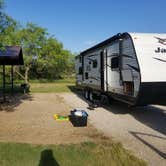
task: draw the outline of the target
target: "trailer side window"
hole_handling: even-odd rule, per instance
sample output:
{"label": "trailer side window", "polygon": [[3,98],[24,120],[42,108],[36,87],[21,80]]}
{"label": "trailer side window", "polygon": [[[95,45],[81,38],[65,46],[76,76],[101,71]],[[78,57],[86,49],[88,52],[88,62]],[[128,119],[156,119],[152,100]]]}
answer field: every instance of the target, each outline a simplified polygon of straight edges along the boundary
{"label": "trailer side window", "polygon": [[119,68],[119,57],[113,57],[111,60],[111,69],[115,69]]}
{"label": "trailer side window", "polygon": [[88,72],[85,72],[85,79],[88,79]]}
{"label": "trailer side window", "polygon": [[93,60],[93,68],[97,68],[97,60]]}
{"label": "trailer side window", "polygon": [[87,65],[86,68],[87,71],[91,71],[91,69],[90,65]]}
{"label": "trailer side window", "polygon": [[80,75],[83,74],[83,70],[82,67],[79,67],[78,75],[79,73]]}

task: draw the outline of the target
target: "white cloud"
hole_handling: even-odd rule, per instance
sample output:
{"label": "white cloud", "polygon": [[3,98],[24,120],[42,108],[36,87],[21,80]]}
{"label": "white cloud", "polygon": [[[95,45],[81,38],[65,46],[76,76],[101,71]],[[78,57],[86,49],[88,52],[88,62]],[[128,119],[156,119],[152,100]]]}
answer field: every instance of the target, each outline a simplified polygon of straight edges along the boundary
{"label": "white cloud", "polygon": [[96,44],[98,42],[91,40],[90,40],[83,43],[87,46],[91,46]]}

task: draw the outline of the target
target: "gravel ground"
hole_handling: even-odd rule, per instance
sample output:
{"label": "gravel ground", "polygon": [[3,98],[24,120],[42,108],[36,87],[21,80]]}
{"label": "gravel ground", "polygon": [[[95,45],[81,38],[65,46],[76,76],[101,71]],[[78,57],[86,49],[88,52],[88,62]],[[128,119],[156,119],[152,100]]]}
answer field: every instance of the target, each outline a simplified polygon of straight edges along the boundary
{"label": "gravel ground", "polygon": [[[94,135],[100,135],[101,131],[106,136],[110,137],[116,141],[120,141],[126,148],[134,152],[135,155],[147,161],[152,166],[166,166],[166,107],[158,106],[150,106],[146,107],[129,109],[127,106],[117,102],[109,106],[98,107],[94,110],[88,110],[88,103],[80,96],[73,93],[61,93],[57,94],[53,93],[52,94],[48,93],[43,94],[39,94],[34,94],[31,96],[26,96],[23,98],[16,97],[14,103],[10,102],[8,108],[0,106],[0,142],[20,142],[38,144],[44,144],[79,143],[79,142],[95,140]],[[53,118],[53,114],[58,113],[65,115],[69,115],[71,109],[80,107],[81,108],[86,109],[89,115],[89,119],[90,125],[85,128],[74,128],[70,122],[56,122]],[[95,130],[98,129],[99,133]]]}
{"label": "gravel ground", "polygon": [[86,109],[89,114],[89,120],[92,125],[96,128],[101,131],[107,136],[112,137],[114,140],[119,141],[128,149],[132,151],[139,157],[145,160],[152,166],[160,165],[161,166],[166,166],[166,106],[152,106],[134,108],[130,109],[125,105],[121,103],[117,102],[109,106],[99,107],[94,110],[88,110],[88,103],[84,100],[83,100],[81,96],[74,94],[61,94],[63,97],[65,102],[73,108],[77,107],[81,108]]}
{"label": "gravel ground", "polygon": [[41,94],[36,94],[24,96],[24,97],[20,96],[20,97],[16,96],[14,101],[7,104],[7,107],[0,105],[0,142],[13,142],[37,144],[57,144],[74,143],[78,143],[86,141],[94,141],[92,133],[96,135],[100,135],[99,134],[96,129],[90,125],[86,127],[79,128],[73,127],[70,121],[59,122],[54,120],[53,115],[56,114],[67,116],[70,114],[71,106],[64,102],[63,96],[57,94],[43,93],[45,94],[39,93]]}

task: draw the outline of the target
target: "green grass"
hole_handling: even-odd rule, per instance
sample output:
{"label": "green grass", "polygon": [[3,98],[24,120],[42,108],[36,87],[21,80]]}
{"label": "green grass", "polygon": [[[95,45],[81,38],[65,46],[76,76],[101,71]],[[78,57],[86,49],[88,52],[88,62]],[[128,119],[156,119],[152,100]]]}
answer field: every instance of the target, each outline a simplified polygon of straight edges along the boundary
{"label": "green grass", "polygon": [[[75,80],[73,79],[68,79],[56,80],[52,80],[49,82],[48,82],[49,80],[44,79],[42,80],[31,80],[30,83],[30,92],[33,93],[53,93],[68,92],[75,91]],[[15,82],[14,85],[14,92],[17,93],[23,93],[23,88],[20,87],[21,83]],[[5,92],[10,94],[11,92],[11,85],[7,85],[6,83],[6,88]],[[2,91],[2,84],[0,87],[0,91]]]}
{"label": "green grass", "polygon": [[73,78],[66,78],[66,79],[52,80],[45,79],[41,79],[37,80],[37,79],[30,80],[30,83],[75,83],[75,79]]}
{"label": "green grass", "polygon": [[39,83],[37,80],[35,80],[31,81],[30,86],[30,92],[35,93],[50,93],[54,92],[55,93],[66,92],[70,92],[74,90],[75,90],[75,80],[73,79],[67,79],[63,80],[57,80],[50,82],[45,82],[45,83],[40,81]]}
{"label": "green grass", "polygon": [[138,159],[129,153],[128,151],[124,150],[121,144],[103,143],[98,143],[100,144],[88,142],[84,143],[75,145],[63,145],[41,146],[25,144],[7,143],[0,143],[0,165],[3,166],[58,166],[56,165],[65,166],[110,166],[108,165],[115,166],[139,166],[143,166],[147,165],[143,161]]}
{"label": "green grass", "polygon": [[30,92],[35,93],[54,93],[67,92],[71,92],[72,90],[73,88],[74,90],[74,84],[64,83],[31,83],[30,86]]}

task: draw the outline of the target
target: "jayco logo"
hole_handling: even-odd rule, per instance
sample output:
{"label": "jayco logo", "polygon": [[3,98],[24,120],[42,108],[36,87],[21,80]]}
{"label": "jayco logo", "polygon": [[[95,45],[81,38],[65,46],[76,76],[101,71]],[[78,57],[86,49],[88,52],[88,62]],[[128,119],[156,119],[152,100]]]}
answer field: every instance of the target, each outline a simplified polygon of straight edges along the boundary
{"label": "jayco logo", "polygon": [[[159,41],[157,42],[163,45],[166,45],[166,39],[160,38],[159,37],[154,37]],[[154,51],[157,53],[166,53],[166,48],[163,48],[159,47]]]}
{"label": "jayco logo", "polygon": [[166,45],[166,39],[158,38],[160,37],[154,37],[159,40],[158,41],[158,42],[164,45]]}

